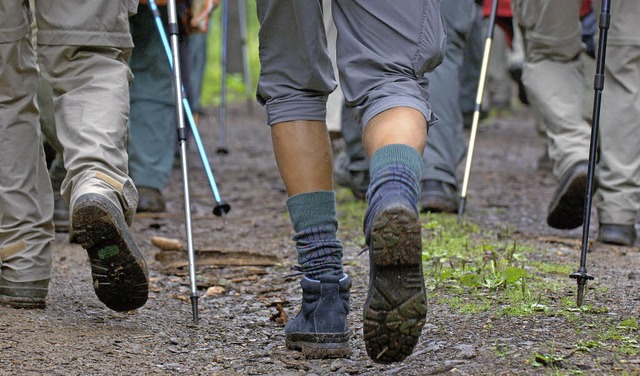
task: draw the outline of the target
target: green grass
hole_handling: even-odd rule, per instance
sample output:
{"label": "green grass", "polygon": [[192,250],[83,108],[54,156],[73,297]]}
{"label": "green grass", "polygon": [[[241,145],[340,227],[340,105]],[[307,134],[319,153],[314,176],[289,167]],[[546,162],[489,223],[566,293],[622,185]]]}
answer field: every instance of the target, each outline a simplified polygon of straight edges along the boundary
{"label": "green grass", "polygon": [[[222,31],[221,16],[222,14],[220,6],[212,15],[211,27],[208,35],[207,54],[207,64],[204,77],[201,98],[201,105],[204,107],[219,105],[221,100],[220,92],[221,90],[222,65],[221,61]],[[251,80],[250,81],[250,98],[247,97],[247,90],[241,73],[227,74],[227,103],[244,100],[252,98],[254,94],[259,72],[258,41],[258,34],[259,26],[256,13],[256,8],[255,3],[249,1],[247,4],[247,46]],[[234,46],[228,45],[227,48],[229,52],[238,50],[242,46]],[[229,28],[228,33],[235,33],[240,32]]]}
{"label": "green grass", "polygon": [[[640,355],[638,318],[629,313],[628,317],[616,316],[598,296],[607,296],[608,288],[595,282],[589,285],[587,303],[577,308],[574,292],[577,284],[569,276],[576,266],[554,261],[537,243],[527,244],[507,227],[490,230],[469,221],[458,224],[456,215],[448,214],[422,214],[423,233],[423,262],[429,303],[462,315],[489,317],[493,320],[512,317],[562,320],[557,334],[542,338],[523,361],[531,367],[537,367],[542,374],[565,375],[580,375],[584,371],[573,368],[571,364],[609,362],[613,359],[619,365]],[[340,237],[347,244],[365,245],[362,233],[362,219],[366,210],[365,202],[355,200],[349,190],[340,187],[337,191],[338,217],[340,225]],[[495,343],[495,357],[507,358],[512,351],[508,345]],[[481,327],[490,336],[495,329],[490,319]],[[608,370],[608,363],[602,366]]]}

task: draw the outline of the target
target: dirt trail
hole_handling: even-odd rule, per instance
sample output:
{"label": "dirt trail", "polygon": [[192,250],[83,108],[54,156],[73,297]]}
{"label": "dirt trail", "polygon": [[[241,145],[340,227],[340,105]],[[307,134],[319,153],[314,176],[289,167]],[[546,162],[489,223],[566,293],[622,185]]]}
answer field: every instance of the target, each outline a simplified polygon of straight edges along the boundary
{"label": "dirt trail", "polygon": [[[402,363],[384,366],[369,361],[362,338],[361,314],[368,281],[368,258],[359,254],[361,228],[343,229],[341,233],[354,235],[344,243],[346,270],[353,278],[351,325],[353,354],[350,358],[335,360],[310,360],[285,349],[281,314],[295,315],[300,299],[299,279],[288,277],[295,262],[290,226],[284,204],[286,198],[273,158],[268,130],[261,107],[237,105],[228,110],[228,156],[215,155],[217,125],[215,116],[205,116],[200,129],[222,197],[233,207],[224,221],[210,213],[215,203],[195,147],[190,148],[189,156],[194,245],[198,249],[232,252],[258,253],[273,261],[271,266],[234,265],[225,268],[199,267],[199,285],[215,287],[201,290],[200,324],[192,325],[187,275],[167,274],[155,257],[161,251],[150,242],[155,235],[185,241],[181,174],[176,168],[171,186],[164,192],[168,199],[167,212],[160,215],[138,215],[134,223],[134,236],[148,260],[151,278],[151,298],[144,308],[128,314],[111,312],[94,296],[86,253],[77,245],[69,244],[66,235],[59,235],[54,244],[54,268],[46,310],[27,311],[0,307],[0,375],[124,375],[137,374],[152,375],[195,374],[199,375],[398,374],[402,375],[453,374],[473,375],[554,373],[553,368],[532,366],[533,353],[549,353],[551,347],[566,355],[573,350],[588,327],[562,317],[535,315],[526,318],[498,317],[489,313],[467,314],[435,302],[430,305],[426,327],[414,354]],[[478,135],[465,218],[491,230],[509,227],[511,233],[540,250],[536,257],[578,266],[580,230],[557,231],[545,226],[546,204],[556,184],[549,172],[536,168],[544,143],[535,133],[533,121],[526,108],[512,115],[483,124]],[[588,296],[599,306],[607,306],[607,317],[638,317],[640,261],[637,248],[618,248],[595,244],[589,258],[589,272],[597,277],[597,285],[608,287],[606,294]],[[618,350],[604,346],[566,358],[561,373],[579,369],[585,374],[639,373],[640,354],[620,354]],[[567,277],[566,289],[557,292],[558,297],[573,295],[576,283]],[[592,314],[577,315],[587,325],[598,320]],[[632,331],[629,340],[639,341],[637,331]],[[592,230],[595,235],[598,220],[594,216]]]}

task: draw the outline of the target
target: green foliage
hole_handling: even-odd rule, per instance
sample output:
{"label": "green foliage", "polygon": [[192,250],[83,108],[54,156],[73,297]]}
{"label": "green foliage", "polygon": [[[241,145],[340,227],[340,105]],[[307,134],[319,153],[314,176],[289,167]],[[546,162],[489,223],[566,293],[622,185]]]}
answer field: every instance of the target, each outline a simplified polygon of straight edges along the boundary
{"label": "green foliage", "polygon": [[[221,59],[222,61],[221,47],[222,45],[221,6],[212,14],[211,27],[208,34],[207,53],[207,64],[205,70],[201,99],[202,106],[208,106],[219,105],[221,101],[221,82],[222,74],[221,70],[222,66]],[[247,7],[247,43],[248,59],[250,70],[250,88],[247,90],[242,74],[237,73],[231,74],[227,74],[227,95],[226,99],[228,103],[248,99],[252,100],[257,82],[259,70],[258,43],[258,34],[259,26],[257,18],[255,4],[248,2]],[[228,51],[241,48],[241,46],[235,46],[227,45]],[[234,30],[229,30],[230,33],[239,31]]]}
{"label": "green foliage", "polygon": [[[560,322],[564,331],[574,327],[578,339],[571,343],[562,343],[559,352],[553,338],[542,338],[525,361],[532,366],[544,368],[543,374],[583,374],[582,370],[574,368],[574,363],[580,364],[579,357],[597,358],[608,353],[622,362],[640,353],[637,335],[640,325],[634,316],[620,318],[610,313],[608,307],[598,303],[597,296],[607,296],[607,288],[594,282],[589,285],[589,294],[596,296],[578,308],[573,290],[575,283],[569,277],[576,266],[550,261],[548,252],[530,246],[507,227],[493,232],[466,221],[459,226],[456,215],[444,214],[422,214],[423,259],[429,303],[444,306],[460,315],[474,315],[486,321],[481,330],[491,337],[495,322],[502,317],[534,317],[532,321],[551,319]],[[354,199],[349,190],[340,188],[337,192],[338,213],[342,240],[354,242],[358,247],[364,246],[362,221],[366,208],[366,203]],[[523,350],[496,343],[495,357],[507,358]]]}
{"label": "green foliage", "polygon": [[423,249],[423,258],[428,266],[427,270],[434,282],[433,288],[444,286],[451,288],[457,288],[461,287],[469,289],[484,288],[491,290],[504,289],[511,287],[523,286],[528,274],[522,266],[523,259],[522,250],[516,243],[510,244],[494,240],[490,233],[483,233],[476,225],[469,223],[458,225],[454,216],[443,214],[428,214],[423,216],[425,222],[423,226],[427,233],[426,240]]}

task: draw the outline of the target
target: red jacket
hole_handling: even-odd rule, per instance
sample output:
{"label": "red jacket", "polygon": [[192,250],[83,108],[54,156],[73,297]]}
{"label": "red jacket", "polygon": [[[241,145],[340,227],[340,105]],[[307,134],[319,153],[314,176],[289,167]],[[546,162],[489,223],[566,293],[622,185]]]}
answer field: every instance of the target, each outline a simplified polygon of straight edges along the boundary
{"label": "red jacket", "polygon": [[[511,2],[510,0],[498,0],[497,13],[497,17],[501,17],[510,18],[512,17],[512,13]],[[483,9],[482,13],[483,17],[489,17],[491,12],[491,8],[494,0],[483,0]]]}
{"label": "red jacket", "polygon": [[[509,0],[498,0],[497,17],[504,17],[509,18],[513,16],[512,14],[511,1]],[[580,12],[580,16],[583,17],[591,11],[591,0],[582,0]],[[491,12],[491,8],[494,0],[483,0],[483,9],[482,13],[483,17],[489,17]]]}
{"label": "red jacket", "polygon": [[[483,0],[483,8],[482,13],[483,17],[489,17],[491,13],[491,9],[494,1],[498,1],[496,12],[496,25],[500,27],[504,30],[507,43],[510,48],[512,44],[513,32],[513,24],[512,20],[513,16],[511,5],[511,0]],[[582,0],[580,11],[580,17],[582,18],[591,11],[591,4],[592,0]]]}

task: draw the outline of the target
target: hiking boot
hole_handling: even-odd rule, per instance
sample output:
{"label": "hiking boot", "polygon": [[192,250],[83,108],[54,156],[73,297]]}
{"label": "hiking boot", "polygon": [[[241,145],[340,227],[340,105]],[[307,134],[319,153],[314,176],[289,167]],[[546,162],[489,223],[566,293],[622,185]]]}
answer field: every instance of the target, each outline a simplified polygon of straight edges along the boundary
{"label": "hiking boot", "polygon": [[599,226],[598,241],[609,244],[628,246],[633,246],[636,239],[636,230],[634,225],[605,224],[601,223]]}
{"label": "hiking boot", "polygon": [[143,257],[133,240],[123,214],[112,202],[102,195],[91,193],[87,193],[78,197],[73,206],[72,227],[76,239],[87,251],[91,264],[94,290],[99,299],[108,307],[115,311],[129,311],[143,306],[148,299],[148,274],[146,265]]}
{"label": "hiking boot", "polygon": [[[586,196],[586,192],[588,168],[588,162],[582,161],[574,164],[561,178],[549,206],[547,220],[548,225],[557,229],[575,229],[582,225],[584,214],[584,205]],[[595,191],[595,185],[592,190]]]}
{"label": "hiking boot", "polygon": [[164,212],[166,207],[164,199],[162,194],[160,190],[154,188],[142,187],[138,187],[138,201],[137,212]]}
{"label": "hiking boot", "polygon": [[527,95],[526,88],[522,80],[523,71],[523,67],[522,63],[521,63],[510,66],[508,69],[509,74],[512,80],[517,83],[518,93],[518,97],[521,103],[525,105],[529,105],[529,101]]}
{"label": "hiking boot", "polygon": [[374,362],[387,363],[401,361],[411,354],[418,340],[426,319],[426,296],[422,264],[421,226],[416,208],[408,202],[406,198],[401,196],[402,192],[387,190],[376,206],[371,207],[365,218],[365,232],[370,258],[370,275],[367,299],[364,306],[364,317],[363,330],[367,353]]}
{"label": "hiking boot", "polygon": [[49,279],[25,282],[14,282],[7,280],[0,276],[0,304],[12,307],[13,308],[36,309],[45,309],[45,300],[48,290]]}
{"label": "hiking boot", "polygon": [[308,357],[317,358],[345,357],[350,355],[349,340],[350,334],[347,317],[350,309],[349,302],[351,283],[351,278],[345,274],[341,279],[335,276],[324,276],[319,280],[315,280],[305,277],[300,282],[303,293],[302,308],[294,318],[288,321],[285,327],[285,342],[287,348],[300,351]]}
{"label": "hiking boot", "polygon": [[365,200],[367,190],[369,185],[370,179],[368,170],[360,171],[353,171],[349,169],[350,159],[345,150],[336,155],[334,163],[334,176],[336,184],[350,189],[355,197],[360,200]]}
{"label": "hiking boot", "polygon": [[424,181],[422,184],[422,189],[420,201],[420,212],[432,212],[437,213],[441,212],[448,213],[458,213],[459,204],[456,187],[452,184],[436,180],[429,179]]}
{"label": "hiking boot", "polygon": [[[464,129],[471,129],[473,124],[474,111],[472,110],[473,111],[463,112],[463,125]],[[489,117],[489,113],[486,109],[481,109],[479,115],[479,122],[488,118]]]}

